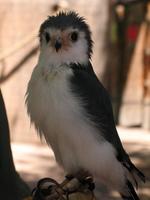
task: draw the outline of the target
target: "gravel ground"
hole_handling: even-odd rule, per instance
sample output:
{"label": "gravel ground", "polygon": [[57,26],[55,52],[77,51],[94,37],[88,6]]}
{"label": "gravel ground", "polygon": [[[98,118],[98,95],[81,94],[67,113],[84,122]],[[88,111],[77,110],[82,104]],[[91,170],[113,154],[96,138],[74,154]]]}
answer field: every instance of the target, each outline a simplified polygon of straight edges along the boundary
{"label": "gravel ground", "polygon": [[[12,149],[15,163],[17,171],[18,171],[25,181],[29,184],[32,189],[38,180],[44,177],[50,177],[56,179],[57,181],[61,181],[64,175],[63,171],[56,163],[53,154],[51,150],[47,145],[40,142],[35,142],[34,144],[20,143],[12,143]],[[142,170],[145,175],[147,180],[145,184],[140,184],[138,192],[142,200],[150,200],[150,132],[141,129],[131,128],[122,128],[118,127],[118,131],[125,148],[129,154],[131,158],[138,168]],[[114,199],[120,199],[116,193],[112,192]],[[102,200],[107,199],[107,200],[112,198],[104,198],[104,195]]]}

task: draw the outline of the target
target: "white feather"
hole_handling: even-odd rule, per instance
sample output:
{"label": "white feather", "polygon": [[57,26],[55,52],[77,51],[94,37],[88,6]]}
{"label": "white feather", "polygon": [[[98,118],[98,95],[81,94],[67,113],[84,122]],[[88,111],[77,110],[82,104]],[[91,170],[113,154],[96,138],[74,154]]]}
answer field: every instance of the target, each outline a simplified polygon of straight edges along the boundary
{"label": "white feather", "polygon": [[116,159],[115,155],[115,151],[111,144],[104,140],[101,136],[94,124],[89,120],[88,116],[85,112],[79,98],[73,94],[69,85],[69,79],[73,74],[71,69],[66,65],[60,66],[49,66],[49,70],[46,68],[37,66],[34,70],[30,81],[28,86],[27,97],[26,103],[27,103],[28,112],[31,118],[39,132],[45,136],[46,140],[51,146],[54,152],[57,162],[64,167],[65,170],[69,173],[73,173],[77,171],[81,168],[86,169],[101,180],[108,184],[109,183],[118,188],[123,186],[124,180],[124,174],[123,169],[121,165]]}

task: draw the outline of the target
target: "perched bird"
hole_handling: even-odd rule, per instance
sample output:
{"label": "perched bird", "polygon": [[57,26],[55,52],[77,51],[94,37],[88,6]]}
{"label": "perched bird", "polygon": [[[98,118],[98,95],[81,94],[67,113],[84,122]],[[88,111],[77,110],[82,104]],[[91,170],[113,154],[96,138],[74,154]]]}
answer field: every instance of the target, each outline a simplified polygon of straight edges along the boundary
{"label": "perched bird", "polygon": [[44,136],[48,144],[52,147],[57,161],[64,169],[68,173],[75,174],[82,170],[87,171],[107,186],[113,186],[121,195],[124,200],[140,200],[135,191],[133,185],[137,186],[138,178],[144,182],[146,177],[136,168],[125,151],[123,147],[117,132],[114,121],[112,108],[108,93],[98,79],[93,70],[91,63],[92,48],[93,44],[89,27],[85,21],[85,19],[74,12],[60,12],[55,16],[50,16],[42,24],[39,31],[40,45],[40,53],[38,63],[34,69],[28,85],[26,101],[27,109],[31,119],[38,131],[40,136]]}

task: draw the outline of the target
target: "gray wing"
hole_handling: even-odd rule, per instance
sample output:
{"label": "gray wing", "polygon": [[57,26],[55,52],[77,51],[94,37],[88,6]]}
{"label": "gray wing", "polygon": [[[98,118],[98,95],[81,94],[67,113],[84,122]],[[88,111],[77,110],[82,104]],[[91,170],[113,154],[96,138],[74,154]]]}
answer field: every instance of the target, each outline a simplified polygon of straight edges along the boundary
{"label": "gray wing", "polygon": [[137,185],[137,181],[135,177],[135,175],[139,177],[144,183],[145,181],[145,177],[143,173],[135,167],[135,166],[131,161],[128,155],[124,149],[118,134],[116,128],[113,115],[112,107],[109,95],[108,93],[96,76],[90,63],[86,66],[83,66],[78,64],[74,64],[71,66],[75,75],[71,77],[71,89],[78,94],[79,94],[79,97],[83,103],[84,106],[86,111],[89,115],[91,120],[95,122],[96,126],[99,130],[100,134],[103,134],[103,137],[115,148],[117,153],[116,157],[123,165],[129,172],[132,175],[136,185]]}
{"label": "gray wing", "polygon": [[103,135],[104,138],[113,145],[117,152],[117,156],[118,160],[122,161],[125,157],[129,157],[128,156],[123,148],[122,144],[118,135],[115,124],[113,114],[111,102],[108,93],[96,76],[93,70],[91,64],[90,66],[90,62],[88,66],[74,65],[72,66],[74,74],[74,75],[71,79],[71,89],[78,94],[85,107],[86,112],[88,113],[91,118],[91,120],[95,122],[98,128]]}

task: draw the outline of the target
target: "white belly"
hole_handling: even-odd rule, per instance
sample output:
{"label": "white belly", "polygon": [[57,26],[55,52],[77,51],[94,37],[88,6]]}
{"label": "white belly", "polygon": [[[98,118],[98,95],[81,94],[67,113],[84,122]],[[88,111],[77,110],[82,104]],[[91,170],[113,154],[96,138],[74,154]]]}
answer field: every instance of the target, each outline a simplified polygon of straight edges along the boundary
{"label": "white belly", "polygon": [[[46,140],[51,146],[54,152],[56,159],[64,168],[68,173],[71,173],[77,171],[81,168],[88,170],[93,174],[105,176],[109,177],[110,172],[110,177],[113,176],[114,171],[112,171],[112,162],[119,176],[117,177],[121,176],[122,171],[119,165],[120,170],[118,170],[118,164],[116,161],[114,149],[108,142],[104,142],[98,131],[89,119],[87,115],[81,105],[79,98],[74,96],[69,87],[68,79],[72,74],[71,72],[62,74],[54,77],[47,77],[46,79],[40,74],[36,75],[36,70],[35,70],[29,83],[27,94],[27,101],[26,101],[29,114],[36,127],[42,135],[44,134]],[[105,170],[107,166],[108,170]]]}
{"label": "white belly", "polygon": [[88,126],[89,121],[87,117],[87,119],[83,116],[84,112],[77,98],[73,96],[68,84],[68,79],[70,75],[71,77],[71,72],[68,73],[70,74],[62,73],[60,77],[59,74],[53,77],[50,75],[46,77],[42,76],[42,74],[36,73],[37,68],[33,74],[30,81],[28,89],[27,105],[29,114],[33,122],[38,130],[39,130],[40,134],[44,134],[45,139],[51,146],[55,154],[57,161],[68,171],[74,170],[80,166],[79,159],[78,151],[85,149],[87,152],[87,147],[90,146],[91,139],[96,139],[92,136],[89,140],[88,133],[92,126]]}

